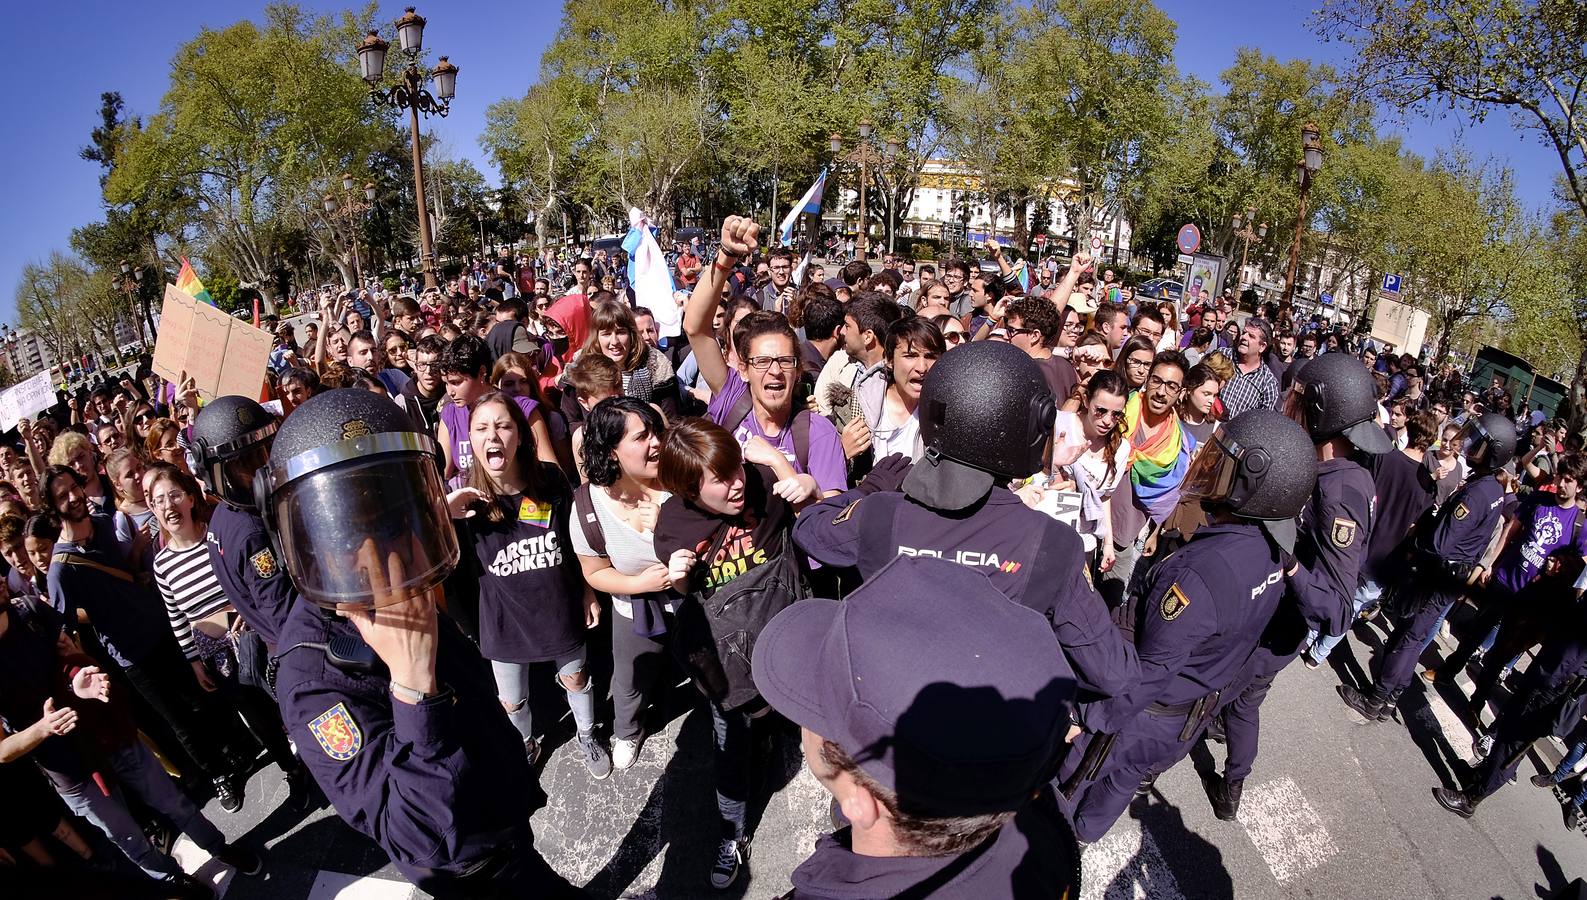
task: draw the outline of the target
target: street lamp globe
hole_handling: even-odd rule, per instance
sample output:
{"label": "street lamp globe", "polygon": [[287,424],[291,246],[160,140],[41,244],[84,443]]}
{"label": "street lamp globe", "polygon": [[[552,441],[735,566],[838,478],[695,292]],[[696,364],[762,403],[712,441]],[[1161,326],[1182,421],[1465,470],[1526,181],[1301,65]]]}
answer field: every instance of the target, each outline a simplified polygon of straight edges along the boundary
{"label": "street lamp globe", "polygon": [[858,125],[859,137],[863,140],[868,139],[873,127],[873,122],[867,118],[861,120]]}
{"label": "street lamp globe", "polygon": [[366,200],[372,203],[376,197],[376,186],[371,182],[364,185],[364,193]]}
{"label": "street lamp globe", "polygon": [[141,283],[143,272],[142,267],[133,269],[133,277],[135,282]]}
{"label": "street lamp globe", "polygon": [[829,136],[829,150],[834,154],[841,152],[842,146],[842,135],[838,132],[834,131]]}
{"label": "street lamp globe", "polygon": [[336,211],[337,205],[334,196],[331,194],[325,194],[322,201],[324,210],[328,213],[332,213]]}
{"label": "street lamp globe", "polygon": [[399,43],[402,51],[410,56],[417,56],[422,48],[422,33],[427,20],[416,13],[415,7],[410,6],[405,8],[405,14],[395,22],[398,31]]}
{"label": "street lamp globe", "polygon": [[362,77],[369,84],[374,85],[382,78],[389,43],[380,38],[376,31],[370,31],[357,48]]}
{"label": "street lamp globe", "polygon": [[350,173],[343,172],[341,179],[344,191],[351,192],[354,186],[354,180]]}
{"label": "street lamp globe", "polygon": [[437,98],[443,101],[450,101],[455,95],[455,86],[458,67],[450,63],[448,57],[442,56],[432,74]]}
{"label": "street lamp globe", "polygon": [[125,276],[129,274],[131,270],[131,266],[128,260],[122,259],[119,263],[119,268],[122,275]]}
{"label": "street lamp globe", "polygon": [[1264,239],[1268,231],[1269,227],[1268,223],[1263,222],[1259,227],[1257,232],[1259,240]]}
{"label": "street lamp globe", "polygon": [[1308,122],[1302,129],[1303,163],[1308,172],[1315,173],[1321,169],[1323,157],[1320,128],[1314,123]]}
{"label": "street lamp globe", "polygon": [[886,156],[890,159],[894,159],[898,156],[900,149],[900,143],[896,137],[890,137],[887,141],[885,147]]}
{"label": "street lamp globe", "polygon": [[1232,215],[1232,227],[1237,233],[1241,230],[1243,222],[1242,216],[1239,212]]}

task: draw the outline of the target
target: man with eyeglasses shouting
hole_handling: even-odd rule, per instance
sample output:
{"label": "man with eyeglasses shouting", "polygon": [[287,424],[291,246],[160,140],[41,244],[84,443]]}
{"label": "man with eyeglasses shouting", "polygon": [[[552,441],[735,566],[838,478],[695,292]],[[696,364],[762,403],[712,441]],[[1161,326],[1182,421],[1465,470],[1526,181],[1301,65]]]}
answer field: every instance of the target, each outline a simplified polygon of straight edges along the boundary
{"label": "man with eyeglasses shouting", "polygon": [[769,263],[769,282],[755,293],[754,298],[762,308],[782,313],[786,315],[790,307],[796,290],[791,281],[795,263],[793,251],[780,247],[771,251]]}
{"label": "man with eyeglasses shouting", "polygon": [[797,337],[784,315],[766,310],[754,311],[735,324],[731,338],[740,363],[731,369],[711,327],[730,274],[756,247],[760,227],[749,218],[729,216],[722,225],[720,245],[715,259],[703,271],[684,311],[683,327],[701,374],[712,392],[707,418],[731,431],[742,446],[758,435],[786,456],[799,474],[774,485],[775,492],[793,505],[845,489],[847,473],[843,450],[836,428],[826,418],[796,408],[794,389],[800,379],[801,367]]}

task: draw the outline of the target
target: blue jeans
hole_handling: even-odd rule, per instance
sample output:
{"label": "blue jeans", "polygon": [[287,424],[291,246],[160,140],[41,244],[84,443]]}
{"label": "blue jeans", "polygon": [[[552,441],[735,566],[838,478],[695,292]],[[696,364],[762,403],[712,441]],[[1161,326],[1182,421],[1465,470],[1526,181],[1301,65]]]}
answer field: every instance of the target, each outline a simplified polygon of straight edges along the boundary
{"label": "blue jeans", "polygon": [[714,751],[713,756],[716,796],[722,827],[722,837],[744,838],[747,821],[747,803],[753,754],[752,721],[748,713],[738,709],[725,711],[713,702],[708,702],[714,728]]}
{"label": "blue jeans", "polygon": [[71,811],[85,818],[107,835],[129,858],[151,877],[167,880],[180,876],[182,871],[173,859],[150,844],[141,827],[128,810],[122,794],[123,790],[130,791],[146,805],[162,814],[206,852],[215,855],[227,845],[224,836],[176,785],[144,744],[136,740],[127,746],[109,753],[107,758],[119,784],[107,796],[91,778],[63,787],[57,783],[57,791]]}
{"label": "blue jeans", "polygon": [[[1351,621],[1353,623],[1363,610],[1378,603],[1382,599],[1383,587],[1369,579],[1364,579],[1354,597]],[[1325,660],[1334,647],[1344,639],[1344,634],[1333,636],[1322,636],[1314,629],[1308,633],[1308,641],[1311,645],[1308,654],[1313,660],[1320,663]]]}
{"label": "blue jeans", "polygon": [[[1575,767],[1587,753],[1587,741],[1577,741],[1551,774],[1548,779],[1549,784],[1557,785],[1571,776]],[[1587,777],[1583,777],[1580,789],[1571,800],[1571,805],[1581,808],[1587,801]]]}
{"label": "blue jeans", "polygon": [[[539,740],[541,736],[535,732],[529,694],[529,678],[532,664],[507,662],[492,660],[490,664],[498,690],[499,699],[508,712],[510,721],[525,739]],[[586,737],[594,731],[594,704],[593,679],[587,679],[583,691],[570,690],[563,681],[586,671],[586,653],[582,647],[574,656],[556,659],[558,683],[566,692],[579,737]]]}

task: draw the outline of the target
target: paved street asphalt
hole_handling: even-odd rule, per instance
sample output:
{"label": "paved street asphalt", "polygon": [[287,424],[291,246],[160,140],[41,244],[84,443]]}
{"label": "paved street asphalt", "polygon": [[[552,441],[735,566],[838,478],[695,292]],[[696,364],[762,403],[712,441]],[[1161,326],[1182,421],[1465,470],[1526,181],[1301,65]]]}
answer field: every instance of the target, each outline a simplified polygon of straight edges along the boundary
{"label": "paved street asphalt", "polygon": [[[1208,744],[1168,773],[1085,857],[1085,900],[1209,898],[1538,898],[1584,872],[1582,833],[1565,830],[1559,800],[1525,780],[1559,758],[1558,746],[1541,742],[1515,782],[1487,801],[1473,820],[1464,821],[1438,807],[1430,792],[1473,758],[1460,692],[1425,693],[1419,678],[1402,703],[1402,722],[1366,723],[1341,704],[1334,690],[1343,673],[1355,679],[1382,641],[1378,628],[1363,626],[1335,652],[1332,666],[1310,671],[1297,663],[1281,673],[1265,706],[1262,751],[1236,823],[1214,819],[1196,771],[1222,762],[1223,747]],[[717,829],[710,777],[710,717],[682,684],[653,711],[656,728],[636,765],[604,782],[593,782],[565,742],[566,721],[540,777],[546,799],[532,817],[538,845],[554,867],[599,898],[774,898],[789,889],[788,876],[826,827],[826,795],[801,764],[793,730],[765,722],[758,820],[749,877],[719,896],[705,881]],[[322,808],[300,822],[277,808],[285,792],[278,770],[271,766],[254,775],[244,811],[230,816],[212,802],[206,811],[229,835],[269,845],[270,867],[264,878],[226,878],[227,900],[344,900],[422,896],[400,880],[381,852]],[[203,855],[180,843],[181,856],[198,869]],[[224,874],[212,862],[199,869],[204,876]],[[549,715],[560,699],[547,693]]]}

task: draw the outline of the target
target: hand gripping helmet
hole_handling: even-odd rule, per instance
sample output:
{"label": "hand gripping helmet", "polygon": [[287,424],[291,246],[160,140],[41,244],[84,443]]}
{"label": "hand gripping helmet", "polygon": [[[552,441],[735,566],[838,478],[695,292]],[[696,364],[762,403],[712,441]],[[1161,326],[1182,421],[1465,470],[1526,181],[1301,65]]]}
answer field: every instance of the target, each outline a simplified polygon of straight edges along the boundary
{"label": "hand gripping helmet", "polygon": [[1462,455],[1474,471],[1492,471],[1501,468],[1513,459],[1517,447],[1518,437],[1514,423],[1504,415],[1497,413],[1485,413],[1479,417],[1466,420],[1455,440]]}
{"label": "hand gripping helmet", "polygon": [[1359,360],[1345,353],[1330,353],[1305,361],[1298,370],[1287,408],[1292,417],[1303,424],[1315,444],[1321,444],[1342,435],[1361,451],[1374,454],[1386,453],[1393,448],[1388,436],[1376,421],[1378,410],[1373,376]]}
{"label": "hand gripping helmet", "polygon": [[252,509],[256,503],[252,482],[254,474],[268,459],[278,423],[274,416],[252,399],[232,395],[217,398],[200,411],[193,425],[193,453],[197,457],[201,471],[213,491],[235,506]]}
{"label": "hand gripping helmet", "polygon": [[1056,402],[1037,364],[1026,353],[1004,342],[986,341],[963,346],[943,355],[924,378],[919,405],[920,433],[925,455],[914,465],[903,483],[903,492],[933,509],[964,510],[984,498],[999,479],[1023,478],[1040,469],[1043,451],[1055,420]]}
{"label": "hand gripping helmet", "polygon": [[445,496],[436,463],[440,450],[432,437],[417,428],[409,416],[387,398],[359,389],[335,389],[315,396],[296,408],[277,433],[271,459],[254,480],[260,508],[288,573],[304,596],[320,606],[342,610],[386,606],[437,586],[458,565],[459,546],[446,509]]}
{"label": "hand gripping helmet", "polygon": [[1183,497],[1201,500],[1204,505],[1222,506],[1238,518],[1260,521],[1270,536],[1285,552],[1293,552],[1296,536],[1295,519],[1311,495],[1317,478],[1316,452],[1313,443],[1299,423],[1280,413],[1265,409],[1254,409],[1238,415],[1215,433],[1210,445],[1201,449],[1183,481]]}

